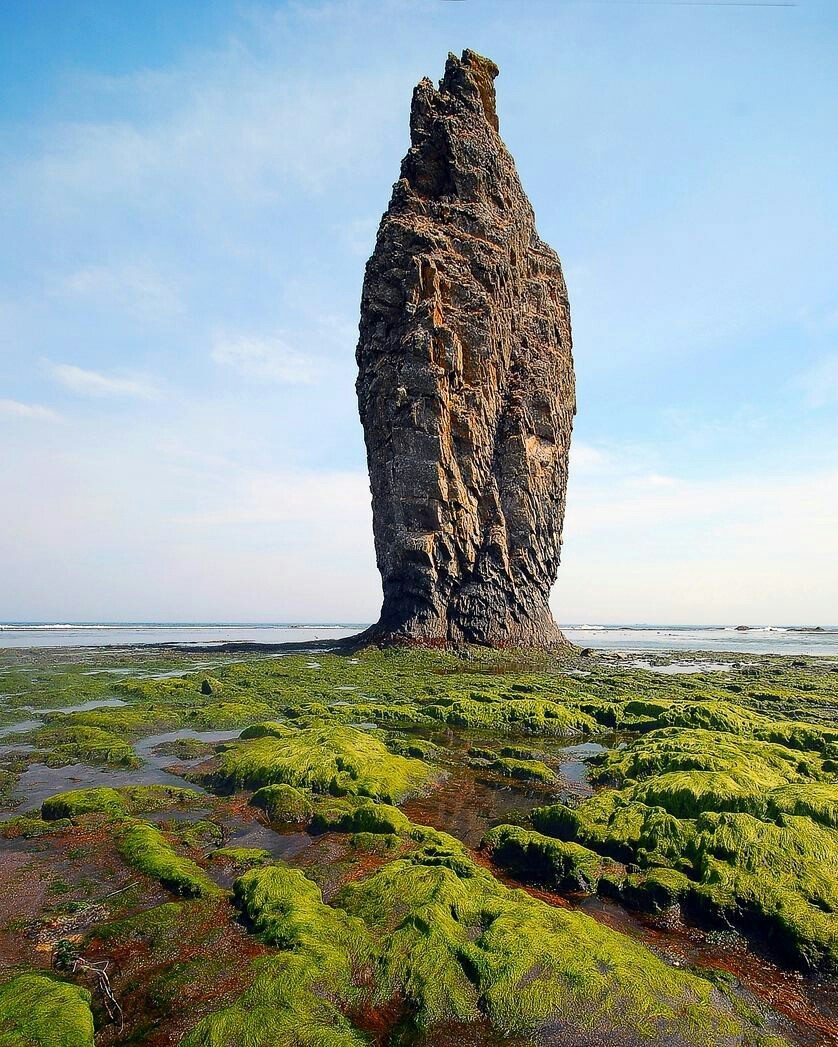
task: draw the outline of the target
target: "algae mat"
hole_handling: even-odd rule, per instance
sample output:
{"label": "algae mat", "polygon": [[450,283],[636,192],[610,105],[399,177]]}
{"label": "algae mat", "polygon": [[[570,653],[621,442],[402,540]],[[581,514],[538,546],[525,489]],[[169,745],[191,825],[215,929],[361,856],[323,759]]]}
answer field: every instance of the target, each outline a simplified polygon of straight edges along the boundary
{"label": "algae mat", "polygon": [[838,730],[838,661],[765,657],[705,670],[683,675],[650,672],[607,657],[552,659],[513,654],[367,651],[355,655],[217,656],[207,666],[180,650],[0,652],[0,790],[2,794],[0,945],[0,1044],[282,1045],[608,1044],[771,1045],[832,1043],[838,870]]}

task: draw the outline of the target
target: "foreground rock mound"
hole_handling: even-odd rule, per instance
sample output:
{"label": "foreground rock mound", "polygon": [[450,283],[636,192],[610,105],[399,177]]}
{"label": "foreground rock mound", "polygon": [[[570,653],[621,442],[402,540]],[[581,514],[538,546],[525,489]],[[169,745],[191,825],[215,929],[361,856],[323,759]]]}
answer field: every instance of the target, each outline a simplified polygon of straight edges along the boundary
{"label": "foreground rock mound", "polygon": [[569,447],[575,402],[569,306],[558,255],[539,239],[513,160],[499,136],[493,81],[499,70],[491,61],[467,50],[460,60],[450,54],[438,91],[427,78],[415,88],[411,111],[411,142],[367,267],[362,295],[357,388],[370,472],[377,560],[383,579],[384,599],[380,622],[364,635],[365,640],[504,646],[557,647],[565,642],[552,617],[547,600],[559,566]]}

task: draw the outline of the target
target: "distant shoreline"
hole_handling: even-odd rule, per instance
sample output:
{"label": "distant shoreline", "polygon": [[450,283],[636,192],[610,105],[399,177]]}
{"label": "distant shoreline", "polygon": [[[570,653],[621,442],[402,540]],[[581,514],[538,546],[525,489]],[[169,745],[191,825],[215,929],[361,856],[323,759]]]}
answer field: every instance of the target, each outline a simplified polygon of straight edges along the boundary
{"label": "distant shoreline", "polygon": [[[168,623],[156,622],[134,623],[102,622],[55,623],[57,622],[0,622],[0,649],[43,648],[159,648],[199,652],[238,653],[284,653],[291,650],[338,649],[342,641],[363,632],[368,623]],[[751,655],[838,656],[838,626],[754,626],[734,625],[722,626],[648,625],[633,623],[625,625],[587,624],[561,626],[565,636],[579,648],[604,652],[646,655],[665,652],[723,654],[742,659]]]}
{"label": "distant shoreline", "polygon": [[[58,630],[161,629],[197,628],[208,629],[297,629],[316,630],[351,629],[364,630],[373,623],[368,622],[273,622],[195,621],[124,621],[55,623],[44,621],[25,621],[5,620],[0,622],[0,631]],[[640,624],[636,623],[578,624],[561,624],[562,629],[573,631],[598,631],[611,630],[634,631],[697,631],[774,632],[792,632],[825,634],[838,633],[838,625],[741,625],[719,624],[703,625],[660,623]]]}

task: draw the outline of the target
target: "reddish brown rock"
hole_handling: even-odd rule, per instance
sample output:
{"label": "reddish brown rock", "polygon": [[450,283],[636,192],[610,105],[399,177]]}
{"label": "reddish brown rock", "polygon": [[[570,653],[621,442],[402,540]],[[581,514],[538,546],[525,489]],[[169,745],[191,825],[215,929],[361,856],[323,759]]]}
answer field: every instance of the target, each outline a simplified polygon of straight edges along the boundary
{"label": "reddish brown rock", "polygon": [[554,647],[565,642],[552,617],[547,600],[559,566],[569,447],[575,403],[569,308],[559,257],[536,233],[533,211],[522,189],[513,160],[499,136],[493,83],[498,71],[493,62],[467,50],[460,59],[450,54],[439,90],[426,78],[415,88],[411,110],[411,143],[366,268],[361,307],[357,390],[370,471],[376,552],[385,592],[381,618],[364,639],[447,644]]}

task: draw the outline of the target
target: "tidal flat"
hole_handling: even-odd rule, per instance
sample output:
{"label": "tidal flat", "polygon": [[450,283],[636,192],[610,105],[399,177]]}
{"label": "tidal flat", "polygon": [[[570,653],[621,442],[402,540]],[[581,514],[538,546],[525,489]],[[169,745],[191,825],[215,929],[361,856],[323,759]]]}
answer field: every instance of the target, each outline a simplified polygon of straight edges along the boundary
{"label": "tidal flat", "polygon": [[0,650],[0,1046],[138,1044],[201,1047],[535,1044],[817,1045],[837,1042],[835,983],[838,966],[838,657],[657,653],[646,667],[613,655],[551,657],[469,650],[459,654],[401,649],[281,654],[142,648]]}

